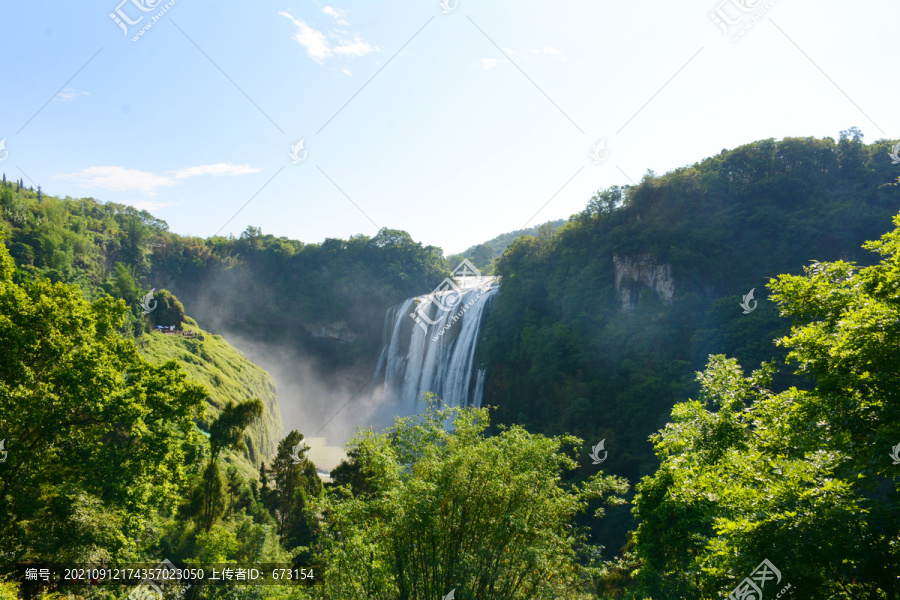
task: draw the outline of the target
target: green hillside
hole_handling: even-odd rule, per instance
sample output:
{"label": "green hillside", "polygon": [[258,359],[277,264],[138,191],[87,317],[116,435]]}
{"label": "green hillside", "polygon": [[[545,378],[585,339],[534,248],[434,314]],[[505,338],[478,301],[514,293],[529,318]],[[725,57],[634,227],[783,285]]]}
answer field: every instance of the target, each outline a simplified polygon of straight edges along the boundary
{"label": "green hillside", "polygon": [[[499,261],[496,271],[503,280],[477,352],[489,373],[484,402],[498,408],[498,422],[522,424],[531,431],[549,434],[571,433],[585,439],[584,457],[592,444],[603,440],[610,455],[603,468],[634,482],[656,470],[658,464],[648,437],[669,423],[672,406],[701,392],[694,373],[704,368],[710,354],[725,354],[751,370],[764,361],[786,362],[787,350],[772,342],[789,332],[792,321],[782,315],[766,289],[771,279],[785,273],[800,274],[811,261],[848,260],[871,265],[878,257],[861,249],[863,242],[878,238],[891,228],[891,218],[900,211],[900,188],[890,184],[898,175],[888,156],[891,144],[885,140],[866,145],[858,131],[850,130],[838,139],[792,138],[754,142],[660,176],[649,174],[637,185],[602,190],[563,228],[517,239]],[[808,388],[814,383],[786,367],[773,378],[774,389]],[[619,511],[617,533],[602,538],[609,547],[620,547],[631,524],[628,510]],[[745,314],[739,303],[754,289],[753,311]]]}
{"label": "green hillside", "polygon": [[489,274],[493,272],[492,261],[505,253],[510,244],[521,237],[537,235],[540,230],[556,230],[568,223],[568,219],[559,219],[554,221],[549,221],[543,224],[498,235],[487,241],[470,247],[461,253],[449,256],[448,261],[454,264],[461,262],[464,258],[468,258],[483,272]]}
{"label": "green hillside", "polygon": [[[78,285],[86,299],[95,300],[107,294],[125,300],[131,310],[126,314],[125,335],[137,341],[142,355],[157,366],[171,359],[183,367],[192,380],[208,389],[206,418],[197,423],[203,430],[229,400],[236,402],[258,397],[264,404],[263,417],[250,425],[245,434],[247,451],[239,454],[226,450],[224,459],[237,465],[246,478],[254,478],[260,461],[272,459],[275,446],[283,434],[281,416],[274,382],[267,373],[252,363],[222,338],[204,333],[205,341],[149,332],[148,323],[163,312],[162,306],[145,319],[139,305],[144,291],[137,281],[146,265],[147,241],[154,232],[161,236],[167,229],[165,223],[142,211],[120,205],[105,205],[90,199],[77,200],[56,198],[24,186],[22,182],[8,182],[4,174],[0,190],[0,231],[19,269],[19,279],[45,279]],[[184,329],[200,331],[195,321],[188,316]]]}
{"label": "green hillside", "polygon": [[201,330],[193,319],[187,317],[182,330],[203,336],[203,340],[158,332],[148,333],[138,340],[139,353],[152,364],[161,364],[169,360],[178,362],[191,380],[204,385],[209,392],[205,419],[197,425],[208,434],[208,423],[215,419],[229,400],[236,403],[259,397],[265,407],[262,418],[247,429],[244,436],[247,447],[246,455],[239,455],[229,451],[225,456],[226,462],[237,465],[246,479],[256,478],[259,462],[269,462],[274,455],[275,447],[284,434],[275,383],[269,374],[251,362],[238,350],[221,337]]}

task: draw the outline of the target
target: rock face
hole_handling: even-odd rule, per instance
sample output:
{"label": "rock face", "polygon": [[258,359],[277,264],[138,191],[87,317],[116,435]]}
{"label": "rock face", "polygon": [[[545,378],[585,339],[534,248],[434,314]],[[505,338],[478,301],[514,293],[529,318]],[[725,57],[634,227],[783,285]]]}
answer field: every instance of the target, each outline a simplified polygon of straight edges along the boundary
{"label": "rock face", "polygon": [[667,264],[659,264],[648,254],[633,256],[622,256],[614,255],[613,259],[615,267],[615,281],[617,293],[622,304],[622,310],[631,310],[639,303],[641,287],[649,288],[655,291],[663,304],[670,305],[674,297],[675,286],[671,266]]}
{"label": "rock face", "polygon": [[304,324],[304,328],[312,334],[316,338],[325,338],[337,340],[344,342],[353,342],[361,337],[354,332],[342,321],[334,323],[326,323]]}

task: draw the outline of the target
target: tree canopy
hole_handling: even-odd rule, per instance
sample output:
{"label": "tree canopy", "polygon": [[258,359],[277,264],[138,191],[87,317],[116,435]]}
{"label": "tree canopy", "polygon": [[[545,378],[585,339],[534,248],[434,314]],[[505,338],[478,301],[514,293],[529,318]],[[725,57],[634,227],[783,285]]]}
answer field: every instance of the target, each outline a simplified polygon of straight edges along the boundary
{"label": "tree canopy", "polygon": [[133,538],[154,510],[166,510],[180,494],[185,480],[185,458],[198,441],[193,419],[199,416],[206,394],[205,388],[189,382],[174,361],[156,367],[140,359],[133,344],[116,332],[124,324],[125,304],[107,296],[87,303],[78,287],[41,280],[19,284],[13,281],[14,265],[5,247],[0,245],[0,398],[0,430],[6,441],[7,460],[0,465],[0,539],[4,540],[3,562],[21,558],[80,561],[127,557],[134,549]]}
{"label": "tree canopy", "polygon": [[638,576],[652,595],[723,596],[765,558],[775,564],[804,597],[855,598],[896,598],[900,592],[900,472],[890,452],[900,441],[900,247],[900,215],[893,231],[864,246],[882,257],[875,265],[861,268],[845,261],[812,263],[802,275],[782,275],[769,284],[782,315],[795,320],[790,332],[778,340],[798,372],[815,377],[817,386],[806,391],[792,387],[777,394],[769,388],[775,365],[766,365],[746,378],[736,360],[714,355],[699,377],[702,389],[699,399],[674,406],[671,423],[653,439],[662,466],[639,485],[634,510],[640,521],[636,536],[636,553],[643,562]]}
{"label": "tree canopy", "polygon": [[394,427],[383,433],[361,432],[351,441],[355,462],[365,474],[373,493],[354,494],[350,488],[337,488],[345,494],[332,494],[319,505],[325,516],[322,544],[326,566],[326,594],[346,599],[378,597],[411,600],[443,597],[453,590],[455,599],[588,598],[593,585],[590,559],[593,550],[585,545],[583,532],[571,529],[572,517],[586,508],[590,498],[615,504],[628,487],[625,481],[598,472],[580,485],[562,484],[562,477],[577,466],[570,453],[582,443],[569,435],[552,438],[530,434],[520,427],[512,427],[495,436],[483,435],[489,424],[487,409],[430,409],[419,416],[399,419]]}

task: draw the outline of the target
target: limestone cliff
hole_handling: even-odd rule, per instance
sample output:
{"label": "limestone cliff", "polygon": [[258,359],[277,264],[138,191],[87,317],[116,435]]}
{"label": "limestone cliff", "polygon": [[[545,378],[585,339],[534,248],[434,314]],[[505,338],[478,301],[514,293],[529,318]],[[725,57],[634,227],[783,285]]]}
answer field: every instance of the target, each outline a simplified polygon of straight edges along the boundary
{"label": "limestone cliff", "polygon": [[615,282],[617,293],[622,304],[622,310],[631,310],[639,303],[642,288],[648,288],[654,291],[662,303],[668,305],[672,303],[674,297],[675,285],[671,265],[657,263],[648,253],[634,256],[622,256],[614,255],[613,260],[615,267]]}

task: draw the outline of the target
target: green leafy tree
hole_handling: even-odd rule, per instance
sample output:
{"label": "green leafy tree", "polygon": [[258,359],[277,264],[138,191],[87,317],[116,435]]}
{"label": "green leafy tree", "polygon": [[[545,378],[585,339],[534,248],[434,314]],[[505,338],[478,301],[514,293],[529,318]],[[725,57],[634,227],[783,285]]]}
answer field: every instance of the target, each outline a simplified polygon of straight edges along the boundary
{"label": "green leafy tree", "polygon": [[314,464],[307,458],[302,434],[294,430],[279,442],[277,453],[268,470],[268,475],[273,479],[274,487],[270,496],[270,508],[278,523],[278,532],[284,541],[286,547],[307,546],[313,541],[314,528],[310,508],[310,499],[317,498],[321,495],[322,485]]}
{"label": "green leafy tree", "polygon": [[242,488],[243,488],[245,483],[236,466],[232,465],[229,465],[226,470],[225,478],[227,491],[229,499],[229,504],[232,508],[236,505]]}
{"label": "green leafy tree", "polygon": [[135,536],[158,510],[167,512],[185,484],[186,457],[197,440],[193,419],[198,418],[207,390],[189,382],[174,361],[156,367],[139,358],[132,343],[118,334],[126,309],[124,303],[106,296],[92,303],[85,301],[79,287],[40,280],[13,283],[14,265],[5,248],[0,244],[0,387],[0,430],[8,455],[0,467],[0,539],[4,540],[0,568],[18,560],[47,560],[81,562],[130,556]]}
{"label": "green leafy tree", "polygon": [[490,264],[495,255],[492,248],[485,244],[479,244],[471,249],[469,255],[474,265],[481,270],[486,269]]}
{"label": "green leafy tree", "polygon": [[640,577],[650,594],[710,597],[724,595],[766,557],[774,563],[802,598],[897,598],[900,593],[900,494],[900,473],[889,454],[900,439],[900,291],[900,215],[896,219],[896,229],[864,247],[881,255],[879,263],[861,269],[848,262],[815,263],[801,276],[781,276],[769,286],[784,315],[794,319],[794,327],[777,342],[787,348],[800,373],[816,378],[814,390],[791,389],[777,394],[769,390],[774,367],[768,364],[746,378],[736,361],[715,355],[699,378],[702,388],[700,399],[675,406],[671,424],[653,440],[662,463],[658,472],[640,483],[634,509],[641,522],[636,535],[636,551],[643,564]]}
{"label": "green leafy tree", "polygon": [[[571,529],[572,517],[586,508],[589,499],[605,498],[613,504],[628,489],[625,480],[596,474],[580,485],[561,485],[561,475],[577,466],[567,452],[582,444],[574,437],[545,438],[515,426],[489,438],[483,435],[488,423],[487,409],[430,409],[418,417],[398,419],[396,426],[384,433],[361,432],[350,442],[375,494],[354,496],[345,487],[331,493],[321,504],[325,522],[322,544],[326,563],[325,595],[347,599],[390,598],[409,600],[441,598],[452,590],[456,599],[588,598],[594,572],[576,559],[585,542],[581,532]],[[452,420],[453,432],[443,429]]]}
{"label": "green leafy tree", "polygon": [[210,532],[213,525],[225,510],[225,481],[221,474],[218,463],[221,452],[227,448],[240,451],[247,450],[243,435],[245,429],[255,420],[262,416],[264,408],[262,403],[258,398],[238,403],[229,402],[210,426],[210,456],[204,475],[204,487],[202,517],[206,532]]}
{"label": "green leafy tree", "polygon": [[157,304],[156,308],[147,315],[149,321],[152,326],[160,325],[165,326],[170,326],[174,325],[176,329],[180,329],[182,324],[185,320],[185,313],[183,305],[172,293],[165,289],[161,289],[153,295]]}

